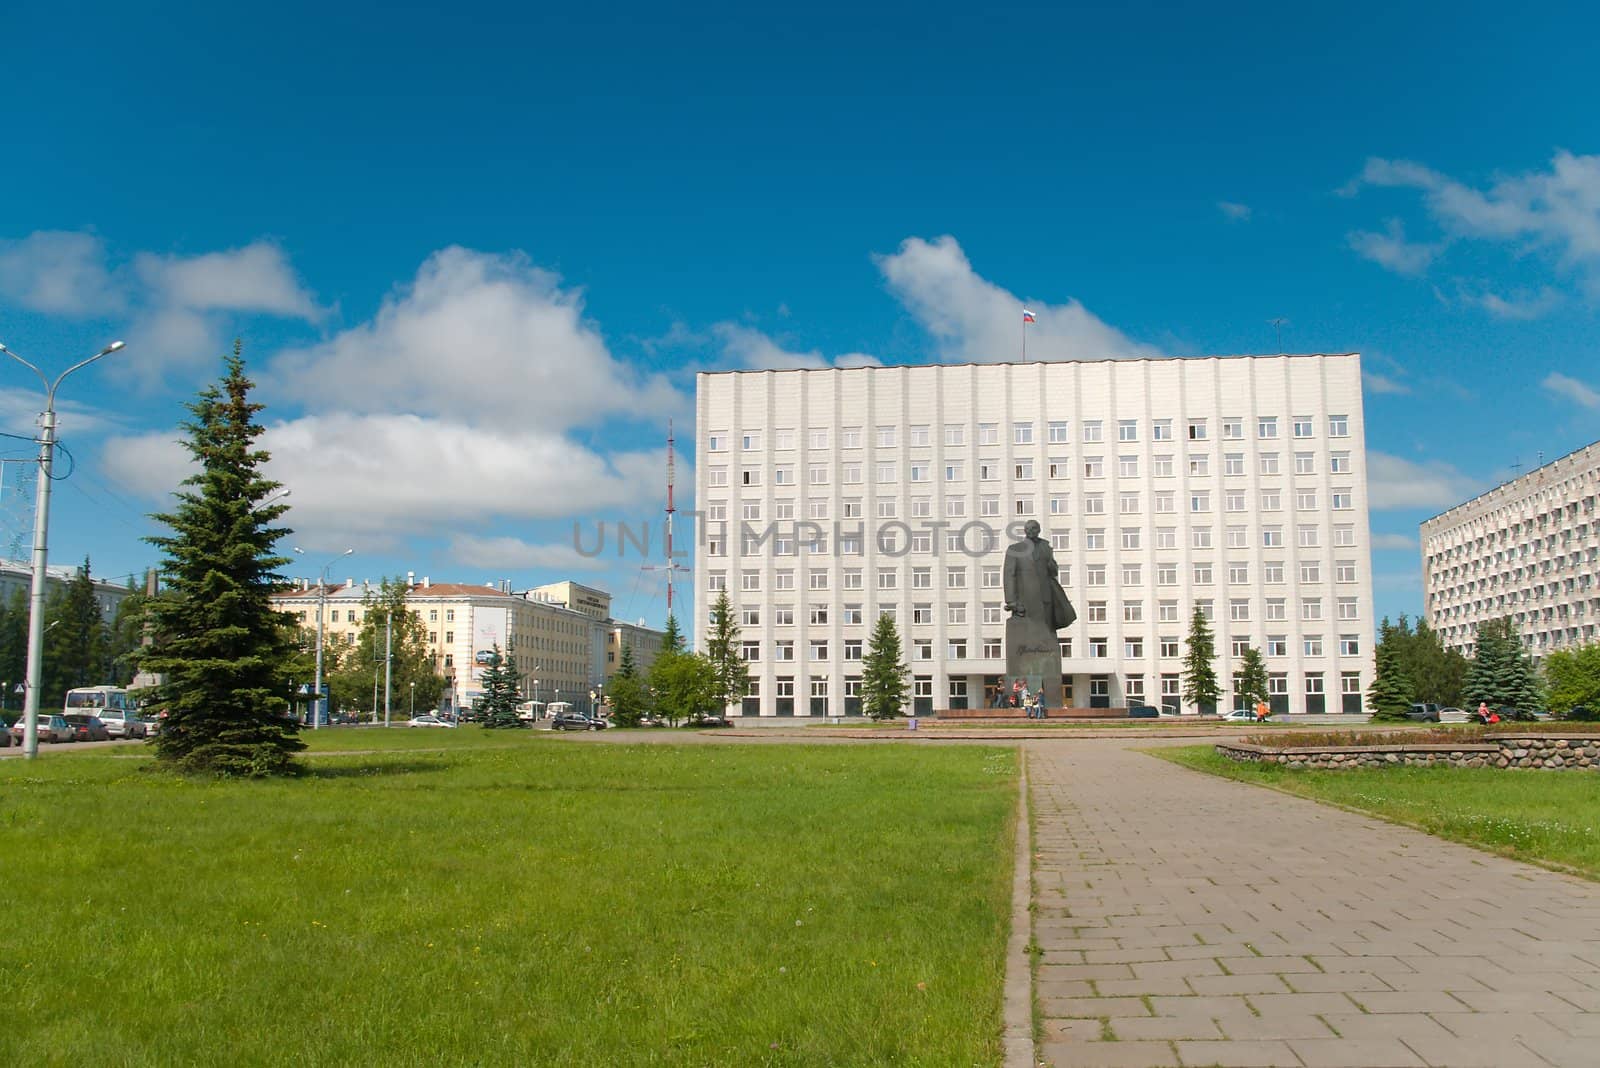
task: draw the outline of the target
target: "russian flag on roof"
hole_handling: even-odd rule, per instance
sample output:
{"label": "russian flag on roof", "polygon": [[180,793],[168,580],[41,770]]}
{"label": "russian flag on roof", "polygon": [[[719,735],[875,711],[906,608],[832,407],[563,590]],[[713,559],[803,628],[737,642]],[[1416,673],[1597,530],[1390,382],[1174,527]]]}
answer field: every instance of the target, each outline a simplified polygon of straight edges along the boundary
{"label": "russian flag on roof", "polygon": [[1032,323],[1036,322],[1035,314],[1025,308],[1022,311],[1022,318],[1024,323]]}

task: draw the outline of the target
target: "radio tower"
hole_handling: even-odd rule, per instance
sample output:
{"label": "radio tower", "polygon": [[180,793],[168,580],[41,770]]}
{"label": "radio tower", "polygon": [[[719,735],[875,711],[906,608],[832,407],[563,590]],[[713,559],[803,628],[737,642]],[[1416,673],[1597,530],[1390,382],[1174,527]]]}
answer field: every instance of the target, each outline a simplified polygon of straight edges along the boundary
{"label": "radio tower", "polygon": [[675,481],[675,439],[670,418],[667,441],[667,486],[664,541],[665,551],[665,563],[657,565],[644,565],[643,570],[666,572],[666,607],[668,617],[673,615],[675,572],[687,572],[691,569],[677,562],[673,554],[673,526],[675,511],[674,493]]}

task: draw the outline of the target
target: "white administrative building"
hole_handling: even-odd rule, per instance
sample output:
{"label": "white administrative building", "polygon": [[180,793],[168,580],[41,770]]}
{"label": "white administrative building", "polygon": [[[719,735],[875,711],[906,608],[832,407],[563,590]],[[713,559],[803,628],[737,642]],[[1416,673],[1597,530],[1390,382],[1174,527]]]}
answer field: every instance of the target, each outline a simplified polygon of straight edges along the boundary
{"label": "white administrative building", "polygon": [[1596,514],[1596,499],[1600,492],[1600,442],[1595,442],[1422,522],[1420,532],[1426,618],[1447,647],[1472,655],[1478,624],[1508,616],[1526,648],[1538,659],[1551,650],[1596,642],[1600,619],[1600,591],[1595,588],[1600,569],[1600,518]]}
{"label": "white administrative building", "polygon": [[713,600],[728,590],[752,677],[743,715],[839,715],[859,712],[860,660],[878,614],[894,615],[909,659],[916,714],[988,704],[1005,671],[1001,568],[1005,546],[1034,518],[1052,544],[1079,621],[1061,632],[1065,702],[1080,706],[1158,705],[1193,713],[1179,698],[1184,640],[1196,605],[1210,618],[1216,634],[1218,676],[1227,692],[1247,644],[1264,652],[1277,712],[1358,712],[1372,673],[1372,590],[1360,358],[1357,354],[910,366],[708,373],[697,378],[695,605],[693,635],[703,635]]}

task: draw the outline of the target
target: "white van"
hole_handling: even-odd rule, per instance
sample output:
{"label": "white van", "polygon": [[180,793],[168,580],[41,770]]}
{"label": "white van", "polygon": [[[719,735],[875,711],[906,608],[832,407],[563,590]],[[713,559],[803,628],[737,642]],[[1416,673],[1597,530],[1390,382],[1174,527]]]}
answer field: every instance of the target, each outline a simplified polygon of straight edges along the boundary
{"label": "white van", "polygon": [[69,689],[64,697],[64,713],[91,714],[101,719],[111,737],[143,738],[147,734],[146,726],[139,717],[137,705],[124,688],[109,686],[98,686]]}

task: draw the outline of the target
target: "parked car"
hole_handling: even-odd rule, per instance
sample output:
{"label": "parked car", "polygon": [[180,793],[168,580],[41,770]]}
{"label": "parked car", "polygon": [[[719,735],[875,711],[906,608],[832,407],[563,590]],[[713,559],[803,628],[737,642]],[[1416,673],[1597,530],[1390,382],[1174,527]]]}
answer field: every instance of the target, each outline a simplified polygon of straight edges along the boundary
{"label": "parked car", "polygon": [[1464,723],[1468,721],[1469,715],[1464,709],[1447,706],[1439,710],[1439,723]]}
{"label": "parked car", "polygon": [[694,728],[724,728],[733,726],[725,716],[706,713],[691,717],[685,721],[684,726]]}
{"label": "parked car", "polygon": [[1236,709],[1226,713],[1219,713],[1217,718],[1225,722],[1243,722],[1254,723],[1258,721],[1255,712],[1249,709]]}
{"label": "parked car", "polygon": [[109,741],[111,736],[104,722],[97,716],[84,713],[74,713],[64,717],[74,731],[74,740],[83,742],[94,741]]}
{"label": "parked car", "polygon": [[424,727],[455,728],[456,724],[449,722],[434,714],[423,714],[411,718],[407,723],[407,727]]}
{"label": "parked car", "polygon": [[1410,705],[1405,714],[1408,720],[1437,723],[1441,721],[1441,710],[1439,705],[1435,703],[1429,703],[1417,702]]}
{"label": "parked car", "polygon": [[[40,742],[56,742],[61,743],[76,741],[76,731],[61,714],[40,713],[37,718],[37,737]],[[20,716],[8,730],[8,734],[19,744],[23,742],[25,731],[24,719]]]}
{"label": "parked car", "polygon": [[590,717],[578,712],[558,712],[551,719],[551,730],[603,730],[609,725],[605,720]]}
{"label": "parked car", "polygon": [[147,736],[148,731],[144,721],[134,711],[118,708],[106,708],[98,714],[111,738],[143,738]]}
{"label": "parked car", "polygon": [[161,719],[156,717],[141,717],[140,721],[144,728],[144,736],[149,737],[153,737],[160,733],[163,724]]}

